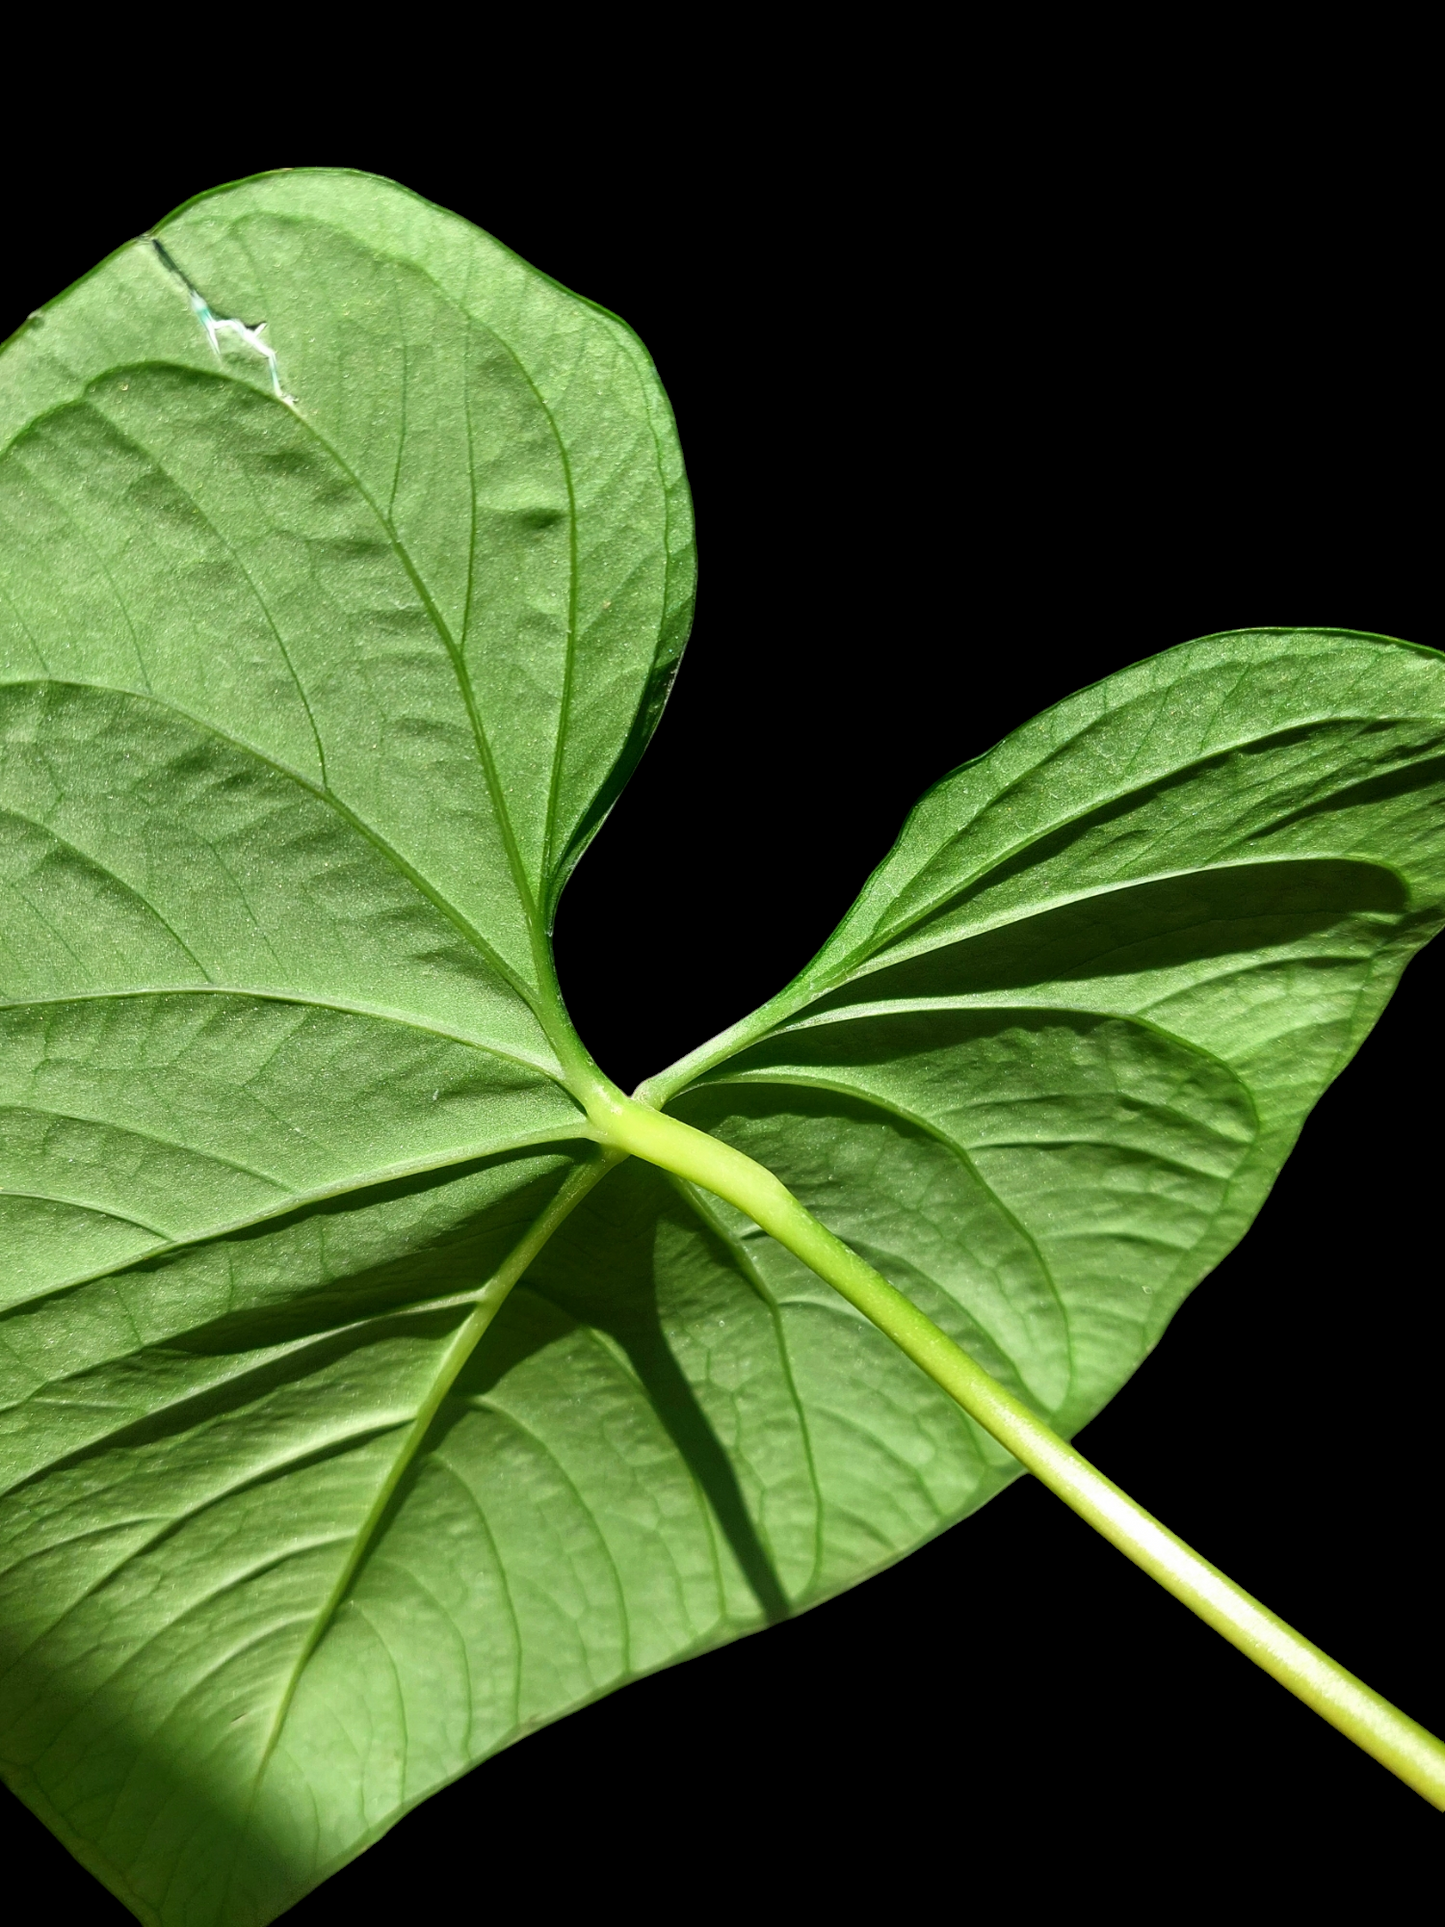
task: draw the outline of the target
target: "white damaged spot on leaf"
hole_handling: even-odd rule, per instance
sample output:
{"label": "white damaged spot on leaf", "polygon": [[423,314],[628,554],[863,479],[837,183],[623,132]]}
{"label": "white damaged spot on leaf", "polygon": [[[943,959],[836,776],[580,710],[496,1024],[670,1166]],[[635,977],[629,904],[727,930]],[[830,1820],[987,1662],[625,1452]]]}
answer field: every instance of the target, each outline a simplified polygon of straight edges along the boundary
{"label": "white damaged spot on leaf", "polygon": [[263,321],[251,326],[238,319],[216,316],[203,295],[190,282],[179,266],[156,237],[150,236],[151,242],[160,261],[181,286],[219,362],[224,362],[222,342],[226,338],[262,357],[266,364],[273,393],[286,405],[295,407],[295,398],[283,391],[276,351],[263,337],[267,324]]}

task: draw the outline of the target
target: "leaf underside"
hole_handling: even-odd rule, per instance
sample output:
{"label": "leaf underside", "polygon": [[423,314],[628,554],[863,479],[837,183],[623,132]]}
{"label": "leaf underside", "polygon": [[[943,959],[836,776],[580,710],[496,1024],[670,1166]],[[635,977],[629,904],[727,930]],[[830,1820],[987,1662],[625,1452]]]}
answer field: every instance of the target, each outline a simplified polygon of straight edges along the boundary
{"label": "leaf underside", "polygon": [[[817,1602],[887,1565],[997,1493],[1018,1468],[868,1324],[729,1207],[634,1161],[604,1174],[577,1094],[545,945],[558,891],[646,743],[685,638],[693,583],[687,498],[667,401],[635,336],[457,219],[368,176],[300,170],[204,196],[51,305],[0,362],[0,1758],[8,1783],[146,1922],[261,1927],[441,1785],[526,1732],[630,1680]],[[748,1152],[1066,1435],[1087,1421],[1138,1366],[1187,1292],[1245,1231],[1317,1097],[1359,1045],[1412,952],[1441,924],[1445,674],[1432,652],[1342,631],[1255,631],[1186,644],[1081,692],[931,790],[829,946],[772,1004],[653,1084],[653,1099]],[[529,1252],[556,1227],[469,1355],[477,1295]]]}

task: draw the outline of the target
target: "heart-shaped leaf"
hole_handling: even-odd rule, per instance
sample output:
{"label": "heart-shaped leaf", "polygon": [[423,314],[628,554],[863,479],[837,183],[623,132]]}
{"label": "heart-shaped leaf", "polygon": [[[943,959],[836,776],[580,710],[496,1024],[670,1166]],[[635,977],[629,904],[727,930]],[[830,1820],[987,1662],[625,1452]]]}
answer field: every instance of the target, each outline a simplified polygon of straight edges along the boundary
{"label": "heart-shaped leaf", "polygon": [[1367,1035],[1411,954],[1445,922],[1445,674],[1436,652],[1345,632],[1267,631],[1206,638],[1140,664],[1062,703],[933,788],[826,948],[776,1000],[651,1084],[650,1095],[754,1154],[1000,1377],[1070,1434],[1096,1412],[1148,1352],[1186,1293],[1235,1244],[1256,1213],[1313,1104]]}
{"label": "heart-shaped leaf", "polygon": [[[692,583],[686,499],[667,402],[635,338],[462,222],[369,177],[321,171],[267,177],[200,199],[45,310],[0,357],[0,1231],[0,1756],[8,1782],[147,1923],[261,1927],[432,1791],[521,1734],[614,1687],[844,1589],[967,1513],[1017,1472],[1015,1462],[842,1300],[726,1203],[610,1149],[591,1107],[602,1082],[560,1009],[546,936],[559,889],[647,741],[683,641]],[[825,951],[769,1006],[650,1085],[650,1101],[750,1152],[1042,1415],[1072,1433],[1136,1368],[1185,1293],[1246,1229],[1313,1101],[1358,1045],[1411,952],[1442,922],[1445,674],[1433,653],[1342,632],[1263,631],[1190,643],[1083,692],[937,785]]]}
{"label": "heart-shaped leaf", "polygon": [[[559,1007],[545,933],[559,888],[646,744],[685,638],[693,580],[689,510],[669,408],[643,348],[620,322],[555,286],[468,225],[381,181],[328,171],[269,176],[199,200],[34,318],[0,360],[0,876],[0,1228],[3,1232],[4,1756],[12,1784],[143,1918],[267,1918],[318,1875],[285,1831],[299,1820],[291,1737],[323,1639],[411,1461],[441,1387],[490,1315],[483,1287],[516,1273],[555,1200],[602,1169],[563,1062],[582,1058]],[[347,1858],[375,1828],[352,1813],[366,1776],[306,1759],[327,1854]],[[405,1771],[415,1792],[458,1770],[413,1748]],[[333,1777],[348,1813],[323,1811]]]}

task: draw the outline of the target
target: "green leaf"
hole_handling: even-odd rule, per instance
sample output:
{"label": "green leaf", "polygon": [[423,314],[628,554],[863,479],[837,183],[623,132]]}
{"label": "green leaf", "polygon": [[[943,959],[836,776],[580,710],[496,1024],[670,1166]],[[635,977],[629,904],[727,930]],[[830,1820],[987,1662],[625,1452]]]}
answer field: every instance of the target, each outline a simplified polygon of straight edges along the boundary
{"label": "green leaf", "polygon": [[[636,339],[463,223],[366,176],[302,170],[204,196],[49,307],[0,357],[0,880],[0,1645],[0,1756],[8,1782],[145,1922],[259,1927],[477,1760],[574,1706],[857,1583],[997,1493],[1018,1467],[868,1323],[729,1206],[655,1168],[605,1153],[589,1105],[601,1082],[561,1012],[545,936],[561,885],[642,750],[678,658],[692,590],[686,502],[667,403]],[[1266,631],[1189,643],[1072,698],[930,791],[831,943],[771,1005],[651,1084],[650,1098],[750,1153],[1038,1411],[1071,1433],[1136,1369],[1184,1294],[1244,1231],[1316,1097],[1357,1047],[1410,954],[1444,919],[1445,669],[1433,653],[1346,632]]]}
{"label": "green leaf", "polygon": [[[29,324],[0,358],[0,886],[0,1179],[5,1677],[0,1746],[11,1783],[144,1919],[268,1918],[318,1873],[291,1837],[295,1774],[312,1783],[324,1853],[345,1859],[372,1830],[375,1795],[333,1734],[312,1759],[301,1742],[314,1661],[462,1343],[555,1199],[600,1174],[545,937],[558,890],[646,743],[685,637],[693,581],[689,511],[669,409],[644,349],[616,319],[565,292],[468,225],[383,182],[341,172],[267,176],[204,198],[114,257]],[[465,1708],[447,1709],[441,1753],[417,1739],[405,1762],[406,1799],[475,1758]]]}
{"label": "green leaf", "polygon": [[1203,639],[1137,665],[1062,703],[932,789],[825,949],[776,1000],[649,1086],[653,1097],[769,1165],[808,1207],[1067,1436],[1093,1415],[1145,1356],[1186,1294],[1248,1228],[1315,1101],[1367,1035],[1409,957],[1445,920],[1445,671],[1436,652],[1345,631],[1256,631]]}

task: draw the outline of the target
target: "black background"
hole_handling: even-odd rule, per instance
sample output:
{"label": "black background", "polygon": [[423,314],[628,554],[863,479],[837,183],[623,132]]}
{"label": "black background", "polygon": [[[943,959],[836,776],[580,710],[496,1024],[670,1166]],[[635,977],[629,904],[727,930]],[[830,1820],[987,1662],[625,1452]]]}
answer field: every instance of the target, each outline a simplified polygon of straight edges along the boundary
{"label": "black background", "polygon": [[[697,501],[702,562],[699,620],[670,708],[637,776],[569,887],[558,925],[559,970],[578,1026],[604,1068],[628,1086],[769,996],[824,939],[926,784],[1050,702],[1123,665],[1194,635],[1252,624],[1325,623],[1441,644],[1423,467],[1427,315],[1407,146],[1375,127],[1368,155],[1261,121],[1242,161],[1092,131],[1031,161],[1017,141],[987,165],[940,133],[884,143],[847,117],[790,147],[766,116],[700,123],[689,150],[578,140],[558,159],[481,126],[469,145],[378,130],[379,112],[330,133],[165,140],[142,152],[119,120],[81,194],[46,174],[8,207],[0,332],[193,192],[274,164],[347,164],[388,174],[483,225],[551,275],[624,315],[648,342],[675,403]],[[1393,1915],[1441,1839],[1427,1805],[1293,1702],[1027,1480],[897,1568],[797,1621],[642,1683],[529,1739],[436,1798],[286,1918],[303,1926],[481,1912],[522,1868],[552,1913],[605,1904],[649,1918],[702,1908],[921,1911],[920,1891],[953,1906],[980,1871],[1031,1907],[1147,1905],[1161,1864],[1178,1899],[1298,1901],[1312,1882]],[[1322,1102],[1253,1232],[1182,1311],[1154,1358],[1079,1440],[1085,1452],[1191,1542],[1389,1697],[1445,1731],[1435,1568],[1440,1348],[1438,1145],[1443,954],[1414,964],[1364,1052]],[[128,1919],[8,1797],[5,1840],[63,1920]]]}

